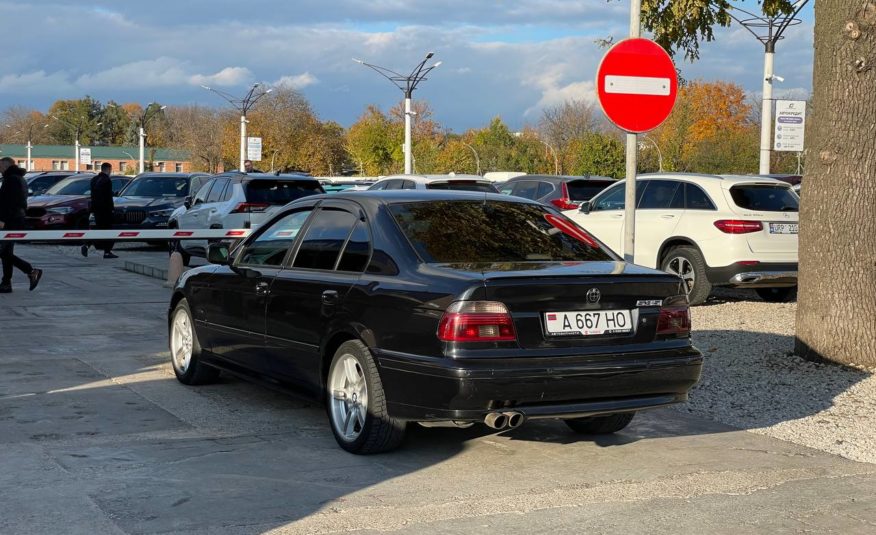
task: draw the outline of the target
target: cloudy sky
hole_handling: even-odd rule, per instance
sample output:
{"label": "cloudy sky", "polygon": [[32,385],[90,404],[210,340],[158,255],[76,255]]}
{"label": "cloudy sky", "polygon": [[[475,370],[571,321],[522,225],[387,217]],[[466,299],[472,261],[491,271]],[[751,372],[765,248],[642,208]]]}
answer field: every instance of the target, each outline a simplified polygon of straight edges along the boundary
{"label": "cloudy sky", "polygon": [[[204,84],[239,94],[253,81],[290,85],[304,92],[320,116],[349,126],[369,103],[389,108],[402,94],[378,75],[350,59],[356,57],[401,71],[410,69],[430,50],[442,64],[414,95],[432,103],[437,120],[456,131],[482,125],[499,114],[514,127],[536,122],[543,107],[571,98],[594,99],[593,76],[603,52],[593,40],[610,36],[621,39],[628,30],[628,2],[615,0],[259,0],[229,2],[222,0],[0,0],[0,19],[7,31],[0,57],[0,108],[17,104],[45,108],[58,98],[77,98],[88,94],[103,101],[222,104],[218,98],[199,87]],[[743,29],[735,27],[717,32],[717,42],[702,45],[700,60],[692,64],[678,58],[684,78],[733,80],[752,92],[761,91],[763,47]],[[812,82],[812,7],[803,10],[804,23],[791,29],[777,49],[776,72],[786,80],[777,86],[779,97],[808,91]]]}

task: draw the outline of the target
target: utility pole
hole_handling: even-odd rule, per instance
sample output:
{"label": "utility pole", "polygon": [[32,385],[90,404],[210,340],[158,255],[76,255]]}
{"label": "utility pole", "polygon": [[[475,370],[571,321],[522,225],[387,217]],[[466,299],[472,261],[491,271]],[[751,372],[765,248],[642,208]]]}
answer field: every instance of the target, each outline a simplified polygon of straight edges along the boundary
{"label": "utility pole", "polygon": [[433,57],[434,53],[430,51],[423,60],[407,75],[400,74],[387,68],[364,62],[359,59],[353,58],[354,61],[372,69],[391,82],[405,94],[404,109],[404,120],[405,124],[404,141],[404,174],[412,174],[412,162],[411,117],[416,113],[412,111],[412,95],[419,83],[427,79],[426,75],[441,64],[440,60],[427,68],[426,63]]}
{"label": "utility pole", "polygon": [[[794,12],[790,15],[778,15],[771,17],[756,14],[733,5],[728,11],[728,15],[746,29],[759,41],[764,45],[764,67],[763,71],[760,154],[759,167],[759,174],[765,175],[770,173],[771,144],[772,124],[773,84],[774,80],[785,81],[781,77],[774,74],[774,58],[776,42],[784,38],[783,34],[788,27],[800,24],[801,20],[796,18],[802,8],[807,4],[809,0],[798,0],[793,6]],[[734,10],[742,13],[745,18],[735,15]]]}
{"label": "utility pole", "polygon": [[166,109],[165,105],[155,108],[156,102],[150,102],[144,110],[139,119],[139,129],[138,133],[139,149],[139,158],[138,173],[144,173],[145,169],[145,143],[147,136],[145,131],[145,127],[149,120],[157,115],[161,111]]}
{"label": "utility pole", "polygon": [[[27,129],[26,152],[26,171],[32,171],[33,169],[32,151],[33,147],[32,140],[33,134],[33,130],[36,125],[33,123],[29,123]],[[23,133],[23,129],[14,133],[16,135]],[[12,128],[11,124],[4,125],[8,128]],[[47,128],[50,124],[46,124],[41,128]]]}
{"label": "utility pole", "polygon": [[247,158],[247,114],[258,101],[265,96],[273,91],[273,89],[265,89],[264,85],[260,83],[255,83],[243,97],[237,98],[223,91],[218,90],[202,85],[201,87],[218,95],[225,100],[235,109],[240,113],[240,144],[239,165],[238,170],[242,172],[245,167],[244,163]]}

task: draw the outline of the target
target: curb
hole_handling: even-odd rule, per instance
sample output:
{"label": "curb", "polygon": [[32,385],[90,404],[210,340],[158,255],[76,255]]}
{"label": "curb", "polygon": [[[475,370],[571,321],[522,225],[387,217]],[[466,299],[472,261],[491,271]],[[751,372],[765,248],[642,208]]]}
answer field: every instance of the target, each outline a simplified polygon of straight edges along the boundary
{"label": "curb", "polygon": [[167,269],[158,268],[145,264],[129,261],[125,261],[124,266],[124,270],[165,281],[167,280],[168,273]]}

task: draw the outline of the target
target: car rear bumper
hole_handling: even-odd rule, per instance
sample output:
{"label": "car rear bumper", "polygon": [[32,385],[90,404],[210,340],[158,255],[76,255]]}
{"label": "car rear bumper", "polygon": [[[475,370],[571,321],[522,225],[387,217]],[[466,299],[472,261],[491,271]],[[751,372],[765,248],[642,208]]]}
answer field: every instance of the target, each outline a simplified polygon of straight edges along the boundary
{"label": "car rear bumper", "polygon": [[447,358],[431,358],[386,351],[375,350],[390,414],[398,419],[419,421],[440,420],[481,421],[488,413],[498,410],[514,410],[530,418],[568,418],[655,408],[686,401],[688,392],[699,379],[703,360],[702,354],[692,346],[681,349],[644,353],[578,357],[485,359],[463,361]]}
{"label": "car rear bumper", "polygon": [[717,268],[707,268],[707,275],[711,284],[751,288],[788,287],[797,285],[798,273],[798,263],[765,263],[761,262],[754,265],[743,265],[736,263],[729,266]]}

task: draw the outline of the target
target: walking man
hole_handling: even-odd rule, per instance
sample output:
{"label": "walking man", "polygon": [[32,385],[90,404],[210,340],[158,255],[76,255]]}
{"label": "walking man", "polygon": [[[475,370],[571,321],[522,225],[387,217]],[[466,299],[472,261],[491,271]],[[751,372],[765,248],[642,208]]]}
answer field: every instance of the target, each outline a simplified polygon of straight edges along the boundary
{"label": "walking man", "polygon": [[[25,171],[18,167],[13,159],[9,157],[5,157],[0,160],[0,173],[2,173],[2,183],[0,183],[0,230],[4,231],[19,230],[25,230],[25,217],[27,205],[27,184],[24,178]],[[0,293],[12,293],[11,281],[14,267],[26,274],[29,278],[31,291],[36,288],[42,276],[42,270],[33,268],[29,263],[14,255],[14,241],[2,241],[0,245],[0,260],[2,260],[2,281],[0,281]]]}
{"label": "walking man", "polygon": [[[100,173],[93,177],[90,182],[91,210],[94,216],[96,230],[112,230],[114,206],[113,199],[112,181],[110,175],[112,171],[112,165],[105,161],[101,166]],[[107,240],[96,243],[94,247],[103,249],[105,259],[119,258],[112,253],[113,241]],[[81,255],[87,257],[89,249],[89,243],[81,246]]]}

